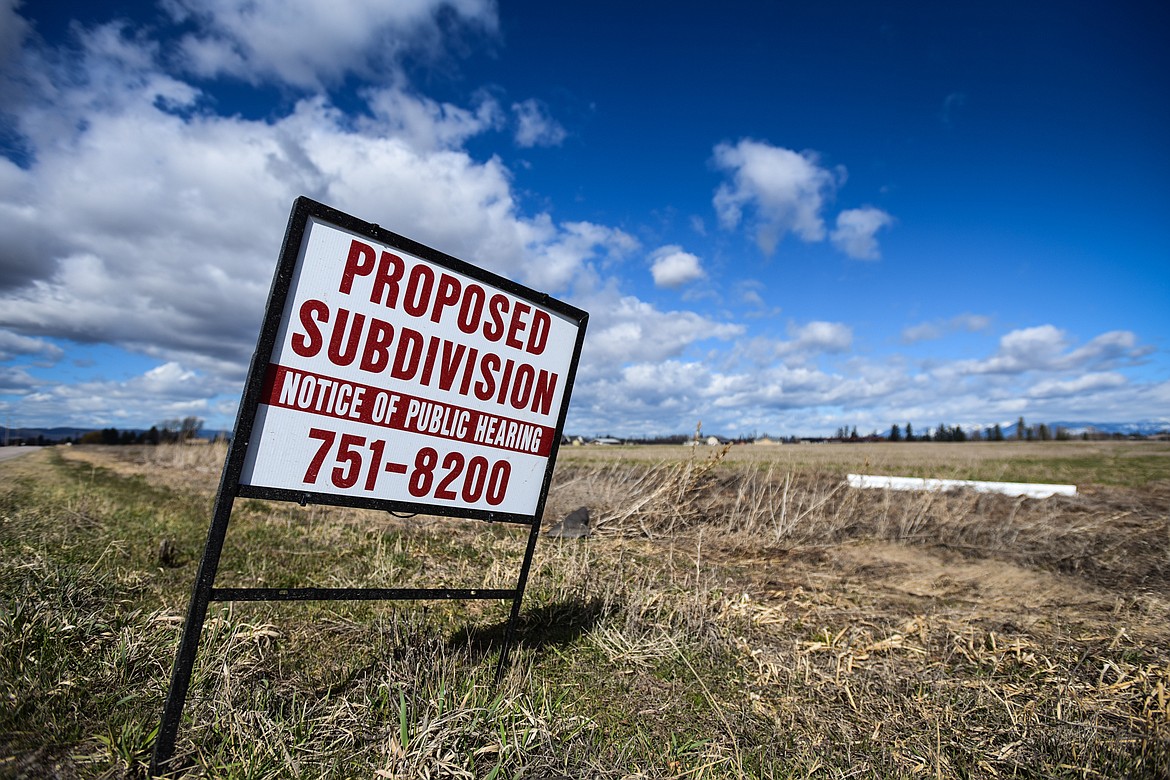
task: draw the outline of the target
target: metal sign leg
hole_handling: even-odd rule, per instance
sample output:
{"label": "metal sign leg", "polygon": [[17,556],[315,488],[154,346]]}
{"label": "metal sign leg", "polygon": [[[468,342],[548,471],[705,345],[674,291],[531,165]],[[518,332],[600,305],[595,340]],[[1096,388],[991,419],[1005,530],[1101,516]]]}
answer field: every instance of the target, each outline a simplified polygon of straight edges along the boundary
{"label": "metal sign leg", "polygon": [[524,558],[519,575],[518,582],[498,661],[495,679],[497,686],[501,681],[509,659],[511,647],[514,641],[522,601],[540,528],[540,516],[538,515],[534,520],[531,528]]}
{"label": "metal sign leg", "polygon": [[167,770],[167,764],[171,761],[203,627],[234,501],[234,495],[222,490],[218,497],[204,552],[196,578],[180,643],[176,656],[166,702],[156,739],[149,772],[152,778]]}

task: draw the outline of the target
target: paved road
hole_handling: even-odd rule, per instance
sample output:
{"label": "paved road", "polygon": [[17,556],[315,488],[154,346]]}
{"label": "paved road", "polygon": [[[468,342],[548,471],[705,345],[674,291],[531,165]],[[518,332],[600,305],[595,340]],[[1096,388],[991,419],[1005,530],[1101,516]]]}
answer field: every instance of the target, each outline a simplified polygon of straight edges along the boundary
{"label": "paved road", "polygon": [[12,458],[39,450],[42,447],[34,446],[11,446],[7,447],[0,447],[0,461],[6,460]]}

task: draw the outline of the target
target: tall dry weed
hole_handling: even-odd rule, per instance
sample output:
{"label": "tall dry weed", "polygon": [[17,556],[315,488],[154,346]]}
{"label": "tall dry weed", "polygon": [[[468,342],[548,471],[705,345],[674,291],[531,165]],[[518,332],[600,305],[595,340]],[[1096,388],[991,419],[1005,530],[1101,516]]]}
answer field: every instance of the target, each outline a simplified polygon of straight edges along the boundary
{"label": "tall dry weed", "polygon": [[840,475],[831,472],[723,467],[721,450],[706,458],[656,464],[627,463],[567,464],[558,471],[549,506],[558,509],[589,501],[598,535],[660,539],[703,532],[710,543],[725,547],[754,548],[823,545],[852,540],[872,539],[944,548],[970,556],[995,558],[1082,576],[1105,585],[1123,585],[1170,592],[1170,486],[1156,486],[1141,492],[1126,488],[1101,488],[1073,497],[1026,499],[961,490],[942,492],[910,492],[850,489]]}

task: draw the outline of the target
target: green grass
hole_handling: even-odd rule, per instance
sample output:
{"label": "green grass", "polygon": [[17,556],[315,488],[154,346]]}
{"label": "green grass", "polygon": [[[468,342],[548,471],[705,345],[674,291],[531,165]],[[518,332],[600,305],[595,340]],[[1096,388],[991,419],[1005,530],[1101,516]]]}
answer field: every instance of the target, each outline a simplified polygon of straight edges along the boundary
{"label": "green grass", "polygon": [[998,463],[989,471],[1003,473],[1012,481],[1026,482],[1047,481],[1069,484],[1116,486],[1140,488],[1160,482],[1170,482],[1170,452],[1158,455],[1115,455],[1111,457],[1025,458]]}
{"label": "green grass", "polygon": [[[584,637],[604,615],[598,601],[573,596],[574,584],[552,577],[530,588],[514,670],[500,687],[493,685],[494,661],[507,604],[473,602],[412,604],[340,603],[213,605],[204,634],[178,750],[190,774],[250,778],[321,775],[414,776],[420,771],[465,772],[474,777],[509,777],[523,766],[573,772],[589,766],[698,766],[701,719],[691,725],[694,735],[644,726],[635,714],[647,680],[584,688],[566,680],[595,678],[598,655]],[[209,497],[175,493],[130,476],[45,453],[11,471],[0,505],[3,518],[0,629],[0,774],[33,777],[59,770],[95,777],[140,776],[149,758],[181,621],[210,510]],[[339,522],[320,509],[242,500],[229,531],[217,585],[482,585],[485,579],[513,583],[524,541],[524,530],[435,520],[412,531],[368,513]],[[158,566],[157,546],[167,537],[179,548],[177,569]],[[598,689],[617,696],[593,719]],[[567,682],[561,691],[549,687],[556,678]]]}

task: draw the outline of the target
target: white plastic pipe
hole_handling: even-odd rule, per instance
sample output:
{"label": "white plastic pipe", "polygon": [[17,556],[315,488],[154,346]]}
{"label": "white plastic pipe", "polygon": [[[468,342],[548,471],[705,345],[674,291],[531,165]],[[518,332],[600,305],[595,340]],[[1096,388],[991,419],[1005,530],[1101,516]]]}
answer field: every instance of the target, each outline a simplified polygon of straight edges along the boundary
{"label": "white plastic pipe", "polygon": [[998,493],[1010,496],[1023,496],[1031,498],[1045,498],[1055,495],[1076,496],[1076,485],[977,481],[965,480],[933,479],[848,474],[847,478],[850,486],[856,488],[882,488],[896,490],[941,491],[959,488],[968,488],[980,492]]}

